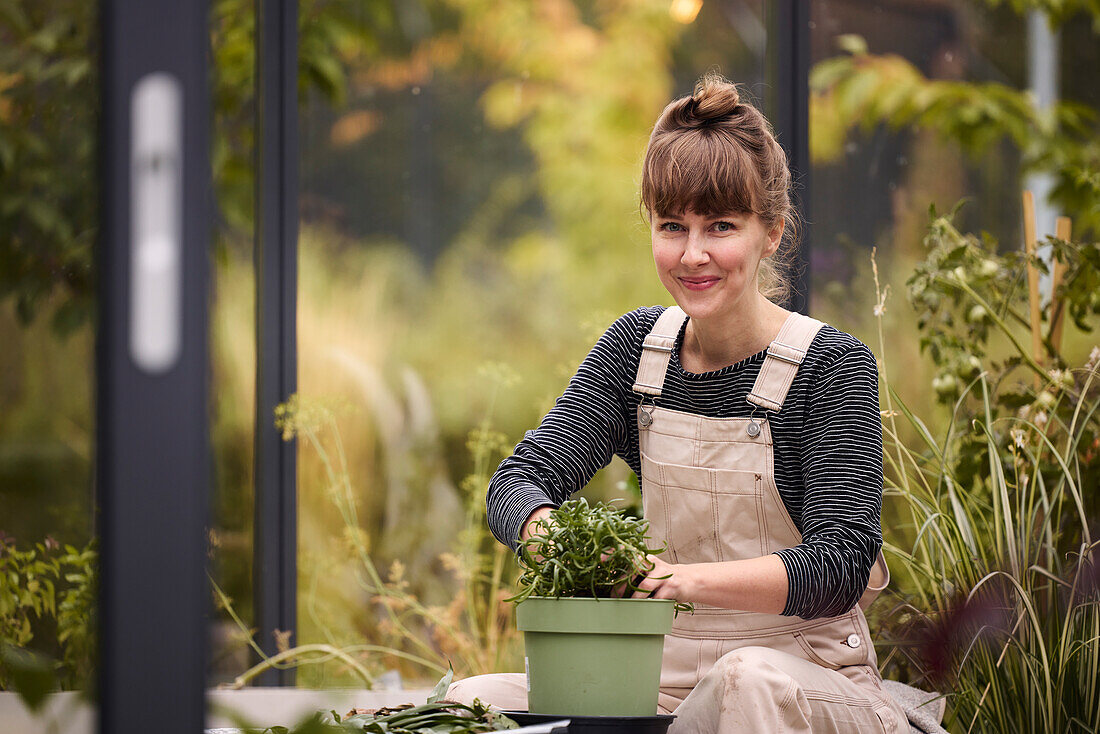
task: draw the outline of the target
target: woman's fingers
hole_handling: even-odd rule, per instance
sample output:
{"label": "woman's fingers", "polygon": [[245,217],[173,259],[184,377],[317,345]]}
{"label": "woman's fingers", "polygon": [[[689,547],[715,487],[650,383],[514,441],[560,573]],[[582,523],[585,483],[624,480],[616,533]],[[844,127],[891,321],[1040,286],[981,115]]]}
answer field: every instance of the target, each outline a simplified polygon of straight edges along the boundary
{"label": "woman's fingers", "polygon": [[551,526],[550,514],[553,508],[550,506],[541,506],[532,512],[521,528],[519,541],[525,541],[537,534],[544,534],[548,532]]}
{"label": "woman's fingers", "polygon": [[632,598],[668,598],[661,594],[664,585],[663,580],[655,579],[647,577],[641,583],[637,584],[637,590],[633,592]]}
{"label": "woman's fingers", "polygon": [[671,599],[680,600],[678,596],[682,591],[682,586],[675,574],[685,567],[670,564],[653,555],[647,555],[646,560],[651,566],[650,570],[640,573],[629,581],[625,581],[614,587],[611,596],[618,597]]}
{"label": "woman's fingers", "polygon": [[652,569],[634,584],[638,589],[632,594],[632,598],[648,598],[675,599],[675,585],[672,581],[675,571],[675,567],[652,555],[647,555],[647,560],[653,565]]}

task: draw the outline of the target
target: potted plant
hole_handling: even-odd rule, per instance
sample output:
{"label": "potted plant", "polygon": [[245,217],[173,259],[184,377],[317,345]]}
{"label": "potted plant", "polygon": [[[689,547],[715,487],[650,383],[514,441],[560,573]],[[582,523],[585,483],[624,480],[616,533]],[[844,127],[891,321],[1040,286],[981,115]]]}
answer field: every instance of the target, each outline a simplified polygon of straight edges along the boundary
{"label": "potted plant", "polygon": [[604,503],[590,505],[584,498],[565,502],[536,527],[534,534],[520,545],[519,558],[523,571],[519,580],[520,592],[510,600],[517,602],[517,625],[524,635],[530,713],[581,716],[651,716],[656,715],[664,636],[670,630],[677,607],[689,608],[672,600],[627,598],[640,578],[654,567],[646,555],[663,549],[647,547],[648,521],[630,516]]}

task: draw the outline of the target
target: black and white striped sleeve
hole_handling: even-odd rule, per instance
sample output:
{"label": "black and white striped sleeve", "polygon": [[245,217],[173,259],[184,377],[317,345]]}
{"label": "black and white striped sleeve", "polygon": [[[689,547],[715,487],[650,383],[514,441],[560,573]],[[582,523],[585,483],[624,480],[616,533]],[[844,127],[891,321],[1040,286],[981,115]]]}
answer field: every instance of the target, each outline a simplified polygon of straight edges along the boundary
{"label": "black and white striped sleeve", "polygon": [[801,511],[802,544],[778,552],[788,571],[789,591],[784,614],[810,619],[838,615],[849,611],[862,595],[882,541],[880,519],[883,482],[882,435],[878,396],[877,366],[872,351],[860,343],[822,366],[809,384],[800,444],[802,480],[805,488]]}
{"label": "black and white striped sleeve", "polygon": [[641,339],[636,336],[640,329],[647,331],[653,319],[645,317],[649,309],[640,309],[620,317],[601,337],[583,361],[564,392],[536,429],[528,432],[516,447],[513,455],[503,461],[490,482],[486,498],[488,525],[497,539],[515,550],[522,525],[534,510],[541,506],[557,506],[582,487],[615,455],[627,453],[629,439],[630,389],[639,359]]}

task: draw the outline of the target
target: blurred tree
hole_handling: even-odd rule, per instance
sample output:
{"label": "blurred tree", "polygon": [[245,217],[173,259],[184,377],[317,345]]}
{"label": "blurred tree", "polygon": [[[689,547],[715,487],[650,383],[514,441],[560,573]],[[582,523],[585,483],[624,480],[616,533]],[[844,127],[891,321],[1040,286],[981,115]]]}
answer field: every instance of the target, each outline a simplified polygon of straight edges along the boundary
{"label": "blurred tree", "polygon": [[638,211],[637,176],[648,132],[672,92],[671,51],[686,27],[672,20],[666,2],[611,2],[447,0],[460,16],[459,33],[467,63],[494,70],[492,81],[479,100],[487,123],[496,130],[518,129],[535,160],[534,182],[547,213],[547,226],[543,238],[522,237],[513,242],[511,266],[533,276],[540,270],[568,272],[569,278],[554,279],[560,288],[555,295],[564,313],[612,309],[648,301],[655,296],[648,257],[636,249],[646,238],[641,221],[630,216]]}
{"label": "blurred tree", "polygon": [[95,36],[89,32],[96,22],[95,4],[71,0],[43,3],[26,0],[0,0],[0,301],[13,298],[19,321],[29,324],[40,307],[56,290],[64,294],[52,316],[55,329],[64,335],[84,323],[92,303],[93,278],[90,254],[95,235],[94,148],[96,122],[95,87]]}
{"label": "blurred tree", "polygon": [[1034,9],[1042,11],[1049,18],[1052,23],[1059,24],[1064,23],[1067,19],[1080,12],[1091,14],[1096,24],[1100,27],[1100,1],[1096,0],[984,0],[990,5],[995,7],[1006,3],[1017,12],[1022,13]]}
{"label": "blurred tree", "polygon": [[[844,54],[818,63],[811,72],[811,154],[818,163],[838,159],[851,130],[867,132],[882,124],[894,129],[911,128],[930,130],[958,145],[976,158],[1007,141],[1021,156],[1021,172],[1047,171],[1056,179],[1051,198],[1066,211],[1074,212],[1078,233],[1100,233],[1100,112],[1089,105],[1064,100],[1045,110],[1039,109],[1029,91],[998,83],[929,79],[910,62],[894,54],[871,54],[862,38],[850,35],[837,38]],[[1093,14],[1093,33],[1100,41],[1100,5],[1093,2],[1026,2],[1022,0],[1010,3],[1018,11],[1038,7],[1050,13],[1051,22],[1058,22],[1083,9]]]}

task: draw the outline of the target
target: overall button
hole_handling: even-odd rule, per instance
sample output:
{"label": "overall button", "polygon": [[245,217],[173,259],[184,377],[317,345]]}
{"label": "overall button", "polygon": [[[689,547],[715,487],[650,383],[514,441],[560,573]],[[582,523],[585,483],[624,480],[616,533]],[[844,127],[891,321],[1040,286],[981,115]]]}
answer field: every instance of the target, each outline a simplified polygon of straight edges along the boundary
{"label": "overall button", "polygon": [[861,642],[860,638],[857,634],[853,633],[848,636],[846,640],[847,645],[852,648],[857,648],[860,646]]}

